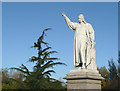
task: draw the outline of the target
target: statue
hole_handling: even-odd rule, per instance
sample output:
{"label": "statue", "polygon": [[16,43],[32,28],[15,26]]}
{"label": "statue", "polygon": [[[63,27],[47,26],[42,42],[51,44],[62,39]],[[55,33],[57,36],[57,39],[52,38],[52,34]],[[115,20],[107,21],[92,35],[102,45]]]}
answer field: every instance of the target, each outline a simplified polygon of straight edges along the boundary
{"label": "statue", "polygon": [[84,18],[83,14],[80,14],[78,18],[79,22],[80,23],[72,22],[71,22],[69,18],[64,14],[66,13],[61,13],[63,17],[64,16],[66,23],[71,30],[75,31],[74,42],[74,66],[77,68],[87,69],[87,68],[91,69],[95,69],[97,68],[95,62],[95,53],[96,55],[94,47],[95,46],[94,37],[94,31],[91,25],[92,24],[87,23]]}

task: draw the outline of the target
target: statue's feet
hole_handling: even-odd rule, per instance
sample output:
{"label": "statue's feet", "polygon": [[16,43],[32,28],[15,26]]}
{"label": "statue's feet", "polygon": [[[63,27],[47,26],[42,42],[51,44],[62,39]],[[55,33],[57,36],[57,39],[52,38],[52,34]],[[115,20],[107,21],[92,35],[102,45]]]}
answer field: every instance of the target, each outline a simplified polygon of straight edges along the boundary
{"label": "statue's feet", "polygon": [[82,66],[81,69],[86,69],[85,66]]}
{"label": "statue's feet", "polygon": [[87,63],[84,63],[81,68],[82,69],[87,69],[86,64]]}

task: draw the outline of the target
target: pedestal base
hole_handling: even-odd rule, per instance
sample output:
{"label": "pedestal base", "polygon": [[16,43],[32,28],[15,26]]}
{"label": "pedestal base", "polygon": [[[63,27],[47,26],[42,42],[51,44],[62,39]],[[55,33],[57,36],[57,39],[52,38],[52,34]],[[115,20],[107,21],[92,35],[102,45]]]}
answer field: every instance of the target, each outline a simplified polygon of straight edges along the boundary
{"label": "pedestal base", "polygon": [[64,79],[67,79],[67,90],[78,89],[101,89],[101,80],[105,78],[101,77],[101,76],[97,70],[82,69],[77,69],[75,70],[71,70]]}

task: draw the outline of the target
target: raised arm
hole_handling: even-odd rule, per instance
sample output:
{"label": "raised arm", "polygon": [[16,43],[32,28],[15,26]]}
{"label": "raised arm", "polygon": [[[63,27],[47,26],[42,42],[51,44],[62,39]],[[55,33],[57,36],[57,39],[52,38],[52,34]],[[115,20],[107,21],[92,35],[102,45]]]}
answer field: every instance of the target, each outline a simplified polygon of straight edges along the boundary
{"label": "raised arm", "polygon": [[62,13],[62,16],[64,16],[66,23],[70,29],[72,29],[74,32],[76,30],[75,23],[71,22],[69,18],[64,14],[66,13]]}

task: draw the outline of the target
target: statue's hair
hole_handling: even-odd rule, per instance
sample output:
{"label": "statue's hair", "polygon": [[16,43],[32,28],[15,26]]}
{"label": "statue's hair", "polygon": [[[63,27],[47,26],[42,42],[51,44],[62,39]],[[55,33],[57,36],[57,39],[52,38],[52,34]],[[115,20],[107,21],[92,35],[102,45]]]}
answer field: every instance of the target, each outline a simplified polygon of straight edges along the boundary
{"label": "statue's hair", "polygon": [[86,22],[84,18],[84,16],[85,15],[81,14],[77,17],[79,18],[83,21],[82,22],[86,24]]}

